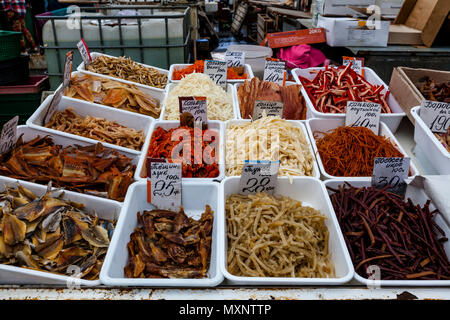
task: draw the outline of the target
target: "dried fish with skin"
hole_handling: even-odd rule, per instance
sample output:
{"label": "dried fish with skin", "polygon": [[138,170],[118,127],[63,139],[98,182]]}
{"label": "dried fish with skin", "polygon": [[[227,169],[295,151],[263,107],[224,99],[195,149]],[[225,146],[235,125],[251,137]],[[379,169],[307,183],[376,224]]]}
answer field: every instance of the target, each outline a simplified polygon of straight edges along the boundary
{"label": "dried fish with skin", "polygon": [[[5,187],[4,191],[0,193],[0,202],[4,201],[10,203],[10,207],[2,207],[3,212],[0,233],[0,263],[66,275],[74,275],[70,272],[75,265],[80,269],[82,279],[94,280],[99,278],[99,273],[110,242],[109,232],[113,232],[115,222],[95,217],[94,219],[83,209],[84,205],[53,197],[50,186],[44,195],[39,198],[30,191],[20,186],[16,188]],[[26,194],[31,202],[19,207],[12,198],[13,194],[20,196]],[[36,219],[36,211],[40,215]],[[29,217],[35,218],[30,222]],[[35,208],[42,208],[40,211]],[[106,230],[103,226],[107,226]]]}

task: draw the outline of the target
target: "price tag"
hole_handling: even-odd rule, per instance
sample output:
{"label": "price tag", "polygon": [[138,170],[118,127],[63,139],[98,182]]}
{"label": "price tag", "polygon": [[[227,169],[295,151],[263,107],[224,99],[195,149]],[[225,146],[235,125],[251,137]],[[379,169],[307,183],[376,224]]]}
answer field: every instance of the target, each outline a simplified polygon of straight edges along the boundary
{"label": "price tag", "polygon": [[235,67],[244,66],[245,64],[245,52],[237,51],[227,51],[225,55],[225,58],[227,63],[227,67]]}
{"label": "price tag", "polygon": [[403,158],[394,158],[378,157],[374,159],[373,177],[372,175],[371,185],[377,188],[383,188],[388,185],[391,187],[387,190],[398,194],[404,194],[406,190],[406,185],[405,181],[408,177],[410,165],[410,158],[407,157]]}
{"label": "price tag", "polygon": [[239,187],[239,192],[244,195],[261,192],[264,192],[273,195],[276,187],[278,174],[279,165],[279,161],[251,160],[245,160],[242,170]]}
{"label": "price tag", "polygon": [[6,123],[3,126],[0,137],[0,154],[3,154],[7,152],[15,145],[17,138],[16,139],[18,121],[20,116],[16,116],[10,120]]}
{"label": "price tag", "polygon": [[194,126],[194,123],[207,123],[207,102],[206,97],[189,96],[187,97],[179,97],[180,119],[180,125],[186,125],[192,127]]}
{"label": "price tag", "polygon": [[264,75],[264,79],[262,80],[276,83],[280,85],[284,85],[285,79],[285,67],[286,65],[284,61],[280,61],[266,60],[265,64]]}
{"label": "price tag", "polygon": [[85,42],[83,38],[78,42],[77,46],[81,56],[85,64],[85,67],[89,65],[89,64],[92,60],[90,53]]}
{"label": "price tag", "polygon": [[227,62],[225,61],[213,60],[205,60],[205,62],[204,73],[208,75],[215,83],[215,84],[221,86],[226,92],[227,90]]}
{"label": "price tag", "polygon": [[155,206],[159,209],[176,211],[177,213],[180,209],[181,203],[182,173],[182,167],[180,163],[169,163],[162,159],[157,159],[147,158],[147,170],[148,174],[147,181],[147,201]]}
{"label": "price tag", "polygon": [[347,101],[345,125],[350,126],[357,127],[355,126],[370,128],[374,133],[374,134],[378,135],[379,131],[380,116],[381,110],[381,105],[376,103],[366,102]]}
{"label": "price tag", "polygon": [[420,111],[420,116],[427,126],[433,132],[441,133],[445,133],[450,125],[450,103],[441,102],[425,100],[426,101],[422,101]]}
{"label": "price tag", "polygon": [[263,113],[264,113],[268,116],[277,116],[282,117],[284,105],[283,102],[275,101],[271,101],[255,100],[254,108],[253,113],[252,119],[255,120],[262,118]]}
{"label": "price tag", "polygon": [[349,64],[350,62],[352,63],[352,67],[351,68],[357,73],[364,77],[364,58],[357,57],[353,57],[343,56],[343,65],[345,66]]}
{"label": "price tag", "polygon": [[44,125],[48,123],[53,115],[55,113],[60,102],[61,101],[63,88],[61,88],[55,92],[51,101],[48,108],[43,120],[44,121]]}
{"label": "price tag", "polygon": [[64,71],[63,86],[63,88],[65,88],[69,85],[71,76],[73,59],[73,51],[71,51],[66,54],[66,55]]}

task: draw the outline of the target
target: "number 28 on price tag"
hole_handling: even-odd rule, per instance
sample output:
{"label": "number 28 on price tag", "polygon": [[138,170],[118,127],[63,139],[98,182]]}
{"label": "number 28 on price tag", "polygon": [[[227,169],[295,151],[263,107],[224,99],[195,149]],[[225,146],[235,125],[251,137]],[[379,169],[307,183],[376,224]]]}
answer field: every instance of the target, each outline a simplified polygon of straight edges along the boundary
{"label": "number 28 on price tag", "polygon": [[406,190],[406,186],[405,179],[407,179],[409,174],[410,162],[410,158],[390,157],[378,157],[374,159],[373,177],[372,178],[371,185],[377,188],[382,189],[389,185],[388,191],[399,194],[403,195]]}
{"label": "number 28 on price tag", "polygon": [[244,195],[261,192],[264,192],[273,195],[275,190],[277,181],[279,165],[280,161],[249,160],[245,160],[242,170],[239,187],[239,192]]}
{"label": "number 28 on price tag", "polygon": [[169,163],[162,159],[157,159],[147,158],[147,201],[155,206],[159,209],[176,211],[180,211],[181,201],[182,175],[181,163]]}

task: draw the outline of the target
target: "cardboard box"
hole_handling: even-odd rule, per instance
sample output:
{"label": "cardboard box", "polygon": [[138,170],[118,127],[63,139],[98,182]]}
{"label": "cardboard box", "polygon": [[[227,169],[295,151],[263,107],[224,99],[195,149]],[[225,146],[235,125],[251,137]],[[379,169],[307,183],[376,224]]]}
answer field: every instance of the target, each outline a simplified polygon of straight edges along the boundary
{"label": "cardboard box", "polygon": [[379,20],[380,28],[369,29],[366,24],[367,20],[356,19],[352,18],[336,18],[319,16],[318,23],[318,28],[324,28],[326,33],[326,41],[329,46],[370,46],[385,47],[387,46],[389,31],[389,21]]}
{"label": "cardboard box", "polygon": [[401,8],[404,1],[405,0],[376,0],[376,5],[380,7],[382,16],[397,16]]}
{"label": "cardboard box", "polygon": [[268,33],[264,39],[260,44],[262,46],[266,46],[266,44],[271,48],[278,48],[291,46],[296,45],[305,44],[322,43],[326,41],[325,34],[325,30],[321,28],[313,28],[311,29],[305,29],[273,33]]}
{"label": "cardboard box", "polygon": [[439,31],[447,18],[450,11],[450,0],[405,0],[394,22],[390,27],[389,44],[399,44],[422,45],[429,47],[431,47]]}
{"label": "cardboard box", "polygon": [[396,67],[393,71],[389,85],[389,89],[407,115],[413,124],[414,123],[414,119],[410,112],[411,108],[420,105],[423,100],[425,99],[416,86],[421,78],[428,76],[437,82],[450,81],[450,71],[444,71],[428,69],[418,69],[403,67]]}
{"label": "cardboard box", "polygon": [[327,16],[353,16],[358,13],[347,6],[351,5],[361,8],[366,8],[371,5],[374,5],[376,0],[324,0],[323,5],[322,11],[322,15]]}

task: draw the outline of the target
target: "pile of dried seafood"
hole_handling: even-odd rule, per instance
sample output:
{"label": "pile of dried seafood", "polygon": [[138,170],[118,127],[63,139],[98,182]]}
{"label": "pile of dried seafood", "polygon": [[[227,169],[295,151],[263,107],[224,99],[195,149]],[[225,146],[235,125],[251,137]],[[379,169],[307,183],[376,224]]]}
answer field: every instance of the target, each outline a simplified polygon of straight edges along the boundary
{"label": "pile of dried seafood", "polygon": [[64,147],[60,145],[55,145],[52,138],[48,136],[42,137],[38,136],[34,139],[24,143],[21,135],[12,150],[0,156],[0,175],[45,184],[52,181],[55,186],[82,193],[122,201],[130,184],[134,182],[133,175],[136,167],[131,163],[132,159],[118,153],[118,151],[105,148],[101,143],[84,147],[77,145]]}
{"label": "pile of dried seafood", "polygon": [[86,213],[84,205],[68,201],[52,196],[49,188],[46,194],[39,198],[34,193],[20,185],[16,188],[6,188],[0,195],[0,263],[44,271],[48,271],[60,274],[76,276],[81,275],[82,279],[91,280],[98,279],[102,264],[114,230],[113,222],[93,217]]}
{"label": "pile of dried seafood", "polygon": [[134,86],[105,78],[90,76],[92,75],[74,75],[70,81],[70,85],[64,90],[64,95],[70,97],[104,105],[120,109],[147,115],[158,118],[161,111],[160,102],[154,98],[147,95]]}
{"label": "pile of dried seafood", "polygon": [[160,72],[154,68],[148,68],[130,59],[123,56],[121,57],[108,57],[103,55],[96,58],[87,66],[87,70],[92,72],[110,76],[158,88],[164,89],[167,83],[167,75]]}
{"label": "pile of dried seafood", "polygon": [[449,126],[446,133],[438,133],[434,132],[434,134],[435,136],[448,152],[450,152],[450,128]]}
{"label": "pile of dried seafood", "polygon": [[211,253],[211,240],[213,221],[213,212],[207,204],[205,211],[199,220],[187,217],[182,208],[179,213],[165,210],[144,211],[142,215],[138,212],[138,222],[142,227],[137,227],[130,237],[130,241],[127,246],[129,255],[129,261],[124,270],[125,277],[132,278],[201,278],[206,277],[209,268]]}
{"label": "pile of dried seafood", "polygon": [[82,117],[76,114],[70,107],[65,110],[55,112],[50,120],[45,126],[45,127],[93,139],[136,150],[141,150],[145,139],[144,134],[142,130],[138,132],[134,129],[123,126],[115,122],[100,118],[90,116]]}

